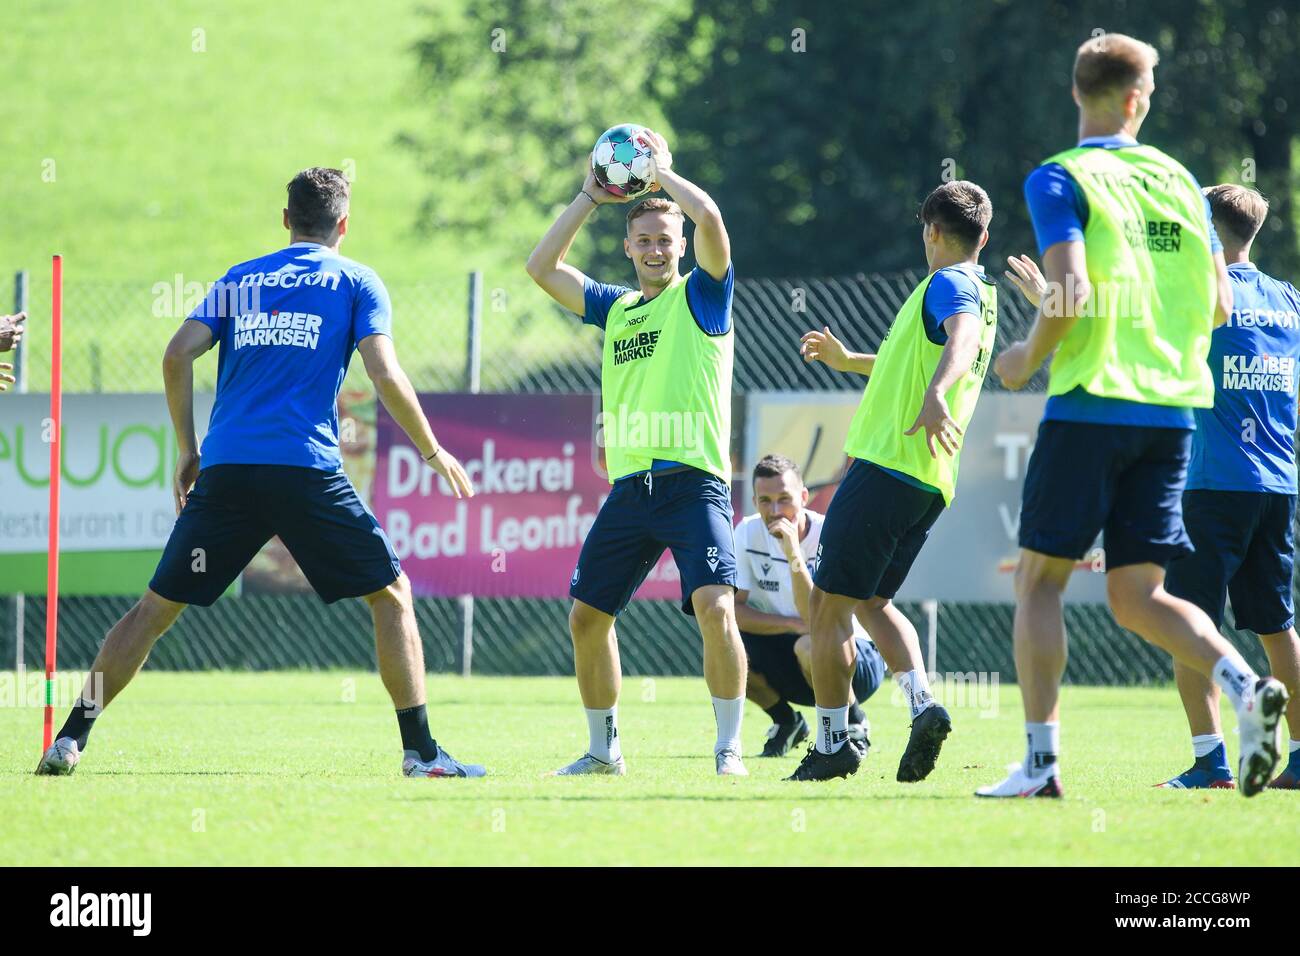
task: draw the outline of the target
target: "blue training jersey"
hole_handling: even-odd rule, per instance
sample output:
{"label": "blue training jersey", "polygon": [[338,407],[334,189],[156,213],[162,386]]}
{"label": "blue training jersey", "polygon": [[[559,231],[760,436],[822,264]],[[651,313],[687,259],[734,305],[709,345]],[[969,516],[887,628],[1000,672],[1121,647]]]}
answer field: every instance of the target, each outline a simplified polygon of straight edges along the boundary
{"label": "blue training jersey", "polygon": [[1300,294],[1291,284],[1274,279],[1246,262],[1228,266],[1233,293],[1233,309],[1227,322],[1213,332],[1208,362],[1215,380],[1215,400],[1212,409],[1196,409],[1197,428],[1187,482],[1187,489],[1281,493],[1293,495],[1297,490],[1295,435],[1297,424],[1297,361],[1300,357]]}
{"label": "blue training jersey", "polygon": [[299,466],[335,472],[342,468],[338,435],[337,396],[354,350],[361,340],[373,334],[391,335],[391,306],[386,289],[373,271],[319,244],[302,242],[231,268],[188,319],[205,323],[219,347],[216,397],[200,456],[201,467],[222,464],[271,464]]}
{"label": "blue training jersey", "polygon": [[[1038,167],[1029,174],[1024,185],[1024,193],[1035,232],[1040,255],[1049,247],[1063,241],[1083,241],[1089,210],[1086,198],[1069,172],[1057,163],[1047,163]],[[1185,428],[1195,427],[1191,409],[1156,405],[1092,395],[1080,386],[1063,395],[1049,396],[1043,419],[1105,424]],[[1120,134],[1112,136],[1092,137],[1079,141],[1079,146],[1117,150],[1137,146],[1138,142],[1130,136]],[[1222,252],[1222,245],[1213,225],[1208,199],[1204,202],[1212,252]]]}

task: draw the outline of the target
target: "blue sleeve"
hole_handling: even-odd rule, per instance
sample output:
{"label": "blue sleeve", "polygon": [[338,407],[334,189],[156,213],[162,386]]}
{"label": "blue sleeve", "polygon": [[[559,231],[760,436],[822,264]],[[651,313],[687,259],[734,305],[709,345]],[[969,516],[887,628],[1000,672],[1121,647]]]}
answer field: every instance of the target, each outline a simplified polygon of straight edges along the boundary
{"label": "blue sleeve", "polygon": [[597,282],[587,278],[584,283],[584,314],[582,318],[583,323],[597,326],[603,330],[606,326],[608,311],[618,299],[632,290],[628,287]]}
{"label": "blue sleeve", "polygon": [[353,302],[352,319],[353,342],[358,343],[370,335],[377,334],[392,336],[392,311],[390,299],[385,286],[375,273],[368,271],[359,273]]}
{"label": "blue sleeve", "polygon": [[1072,177],[1060,164],[1050,163],[1038,167],[1025,179],[1024,194],[1034,228],[1040,256],[1047,248],[1060,242],[1083,240],[1087,209]]}
{"label": "blue sleeve", "polygon": [[686,291],[688,303],[697,324],[707,335],[723,335],[731,330],[731,309],[734,287],[734,265],[729,263],[725,276],[719,281],[698,266],[687,276]]}
{"label": "blue sleeve", "polygon": [[221,340],[226,319],[230,316],[230,304],[239,302],[239,291],[237,282],[231,282],[229,271],[211,287],[203,301],[187,316],[187,320],[195,320],[203,323],[210,329],[213,345]]}
{"label": "blue sleeve", "polygon": [[982,310],[980,293],[975,280],[962,269],[954,268],[939,269],[931,279],[923,298],[922,317],[927,336],[932,343],[939,346],[946,345],[949,337],[943,323],[954,314],[967,313],[979,316]]}

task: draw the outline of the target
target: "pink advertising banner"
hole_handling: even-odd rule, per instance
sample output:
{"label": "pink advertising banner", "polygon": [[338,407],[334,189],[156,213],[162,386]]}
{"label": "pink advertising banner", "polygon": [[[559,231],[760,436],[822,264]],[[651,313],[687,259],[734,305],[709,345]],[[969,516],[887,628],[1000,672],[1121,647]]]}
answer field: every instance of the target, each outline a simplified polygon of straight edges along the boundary
{"label": "pink advertising banner", "polygon": [[[419,399],[441,443],[463,462],[477,492],[473,498],[456,500],[443,480],[422,463],[418,452],[382,406],[378,409],[375,470],[371,493],[371,507],[388,534],[417,595],[444,596],[471,594],[476,596],[565,597],[583,540],[610,488],[593,432],[600,398],[589,394],[522,395],[422,394]],[[670,555],[666,553],[637,594],[637,598],[680,598],[680,581]]]}

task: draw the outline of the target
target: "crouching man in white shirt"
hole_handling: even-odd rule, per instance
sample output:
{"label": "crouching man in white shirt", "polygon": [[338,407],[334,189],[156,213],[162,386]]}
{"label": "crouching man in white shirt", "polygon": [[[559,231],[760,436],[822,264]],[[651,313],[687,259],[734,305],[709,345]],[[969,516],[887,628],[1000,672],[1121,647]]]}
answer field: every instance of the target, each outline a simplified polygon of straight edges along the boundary
{"label": "crouching man in white shirt", "polygon": [[[770,454],[758,461],[752,476],[753,500],[758,512],[743,519],[735,529],[735,550],[738,569],[736,615],[748,658],[747,697],[767,713],[772,721],[761,757],[782,757],[810,735],[807,722],[790,704],[813,707],[809,602],[818,557],[823,514],[807,509],[808,492],[796,463],[782,455]],[[860,706],[882,684],[886,665],[856,615],[853,620],[856,657],[848,724],[849,738],[864,757],[869,746],[867,721]]]}

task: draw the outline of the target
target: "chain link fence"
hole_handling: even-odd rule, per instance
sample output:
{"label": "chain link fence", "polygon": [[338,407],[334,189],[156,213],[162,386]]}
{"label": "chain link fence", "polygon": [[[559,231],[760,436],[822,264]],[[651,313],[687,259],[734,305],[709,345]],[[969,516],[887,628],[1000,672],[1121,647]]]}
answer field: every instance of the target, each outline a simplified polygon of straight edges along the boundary
{"label": "chain link fence", "polygon": [[[466,283],[390,283],[399,356],[419,391],[462,391],[470,385],[471,327],[480,329],[481,373],[477,386],[484,392],[591,392],[600,389],[601,336],[524,287],[471,280]],[[797,345],[804,331],[828,326],[853,349],[875,350],[922,273],[816,279],[739,279],[735,289],[735,389],[859,390],[863,381],[801,360]],[[163,669],[374,668],[369,612],[361,602],[347,601],[327,607],[309,595],[224,598],[211,608],[191,608],[158,646],[150,660]],[[65,289],[65,380],[68,391],[99,392],[161,391],[161,374],[119,360],[119,341],[131,342],[131,355],[159,355],[196,293],[178,279],[168,288],[166,283],[72,283]],[[569,675],[573,666],[565,600],[478,598],[473,606],[472,672],[482,674]],[[1069,605],[1065,616],[1072,647],[1066,681],[1083,684],[1153,683],[1171,679],[1169,658],[1117,625],[1103,605]],[[618,623],[622,667],[631,676],[700,674],[703,654],[695,623],[672,601],[635,601]],[[935,669],[943,673],[993,673],[1012,681],[1011,604],[948,604],[938,607]],[[71,669],[88,667],[104,634],[134,601],[116,597],[66,597],[60,601],[60,666]],[[454,599],[418,598],[417,611],[428,667],[434,671],[465,672],[463,606]],[[1024,334],[1033,315],[1012,285],[1000,280],[999,348]],[[44,598],[27,597],[24,616],[26,666],[39,667],[45,624]],[[17,632],[14,598],[0,596],[0,661],[13,662]],[[35,324],[26,367],[31,391],[48,381],[48,355]],[[1225,631],[1257,669],[1266,666],[1257,641],[1226,626]],[[195,389],[214,389],[216,362],[196,363]],[[901,605],[924,636],[928,625],[919,605]],[[347,385],[367,387],[358,363],[353,364]],[[1028,388],[1042,391],[1046,375],[1040,371]],[[991,374],[985,389],[1001,390]]]}

